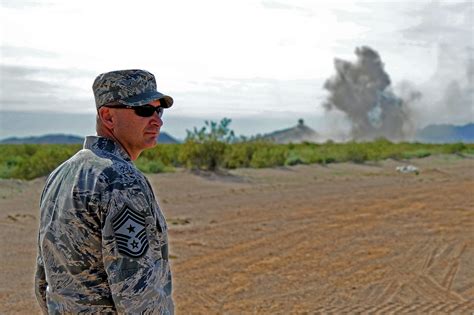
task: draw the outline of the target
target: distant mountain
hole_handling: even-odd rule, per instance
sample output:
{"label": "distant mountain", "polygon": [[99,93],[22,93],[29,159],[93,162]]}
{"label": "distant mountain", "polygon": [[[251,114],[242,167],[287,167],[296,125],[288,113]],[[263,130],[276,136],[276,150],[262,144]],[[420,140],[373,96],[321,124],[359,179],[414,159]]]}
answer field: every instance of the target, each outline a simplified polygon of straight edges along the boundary
{"label": "distant mountain", "polygon": [[180,141],[171,136],[165,132],[161,132],[158,138],[158,143],[161,144],[175,144],[180,143]]}
{"label": "distant mountain", "polygon": [[457,142],[474,143],[474,123],[470,123],[462,126],[458,126],[447,124],[433,125],[429,125],[422,129],[417,132],[416,136],[416,140],[421,142],[436,143],[450,143]]}
{"label": "distant mountain", "polygon": [[268,134],[266,134],[260,137],[261,139],[268,140],[273,142],[282,144],[293,143],[300,143],[305,141],[312,142],[316,142],[320,136],[317,132],[305,125],[303,119],[300,119],[295,127],[290,128],[276,131]]}
{"label": "distant mountain", "polygon": [[[84,140],[84,137],[76,136],[72,135],[56,134],[49,134],[49,135],[26,137],[13,137],[4,139],[0,141],[0,144],[83,144]],[[180,143],[180,142],[165,132],[161,132],[158,138],[158,143],[167,144]]]}
{"label": "distant mountain", "polygon": [[51,134],[47,135],[40,136],[22,137],[13,137],[4,139],[0,141],[0,144],[81,144],[84,142],[84,138],[79,136],[59,134]]}

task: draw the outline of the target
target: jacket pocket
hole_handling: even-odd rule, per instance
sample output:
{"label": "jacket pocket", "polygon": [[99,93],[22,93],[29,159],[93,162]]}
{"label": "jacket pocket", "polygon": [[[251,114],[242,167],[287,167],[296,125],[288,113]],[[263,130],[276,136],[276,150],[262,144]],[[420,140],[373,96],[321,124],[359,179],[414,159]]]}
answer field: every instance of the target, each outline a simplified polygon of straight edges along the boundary
{"label": "jacket pocket", "polygon": [[161,242],[160,237],[162,233],[160,232],[161,230],[161,226],[157,225],[157,223],[156,219],[152,216],[147,216],[145,219],[145,226],[150,247],[149,250],[150,250],[150,254],[153,258],[158,259],[162,259]]}

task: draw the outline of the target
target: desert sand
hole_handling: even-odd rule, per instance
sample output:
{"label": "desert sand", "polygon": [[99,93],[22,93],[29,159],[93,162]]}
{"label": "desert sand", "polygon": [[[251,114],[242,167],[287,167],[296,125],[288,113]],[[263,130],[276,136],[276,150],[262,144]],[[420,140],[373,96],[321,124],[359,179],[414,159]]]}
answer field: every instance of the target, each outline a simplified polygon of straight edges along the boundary
{"label": "desert sand", "polygon": [[[180,170],[174,173],[148,175],[168,220],[175,301],[177,314],[206,314],[381,313],[440,313],[471,314],[474,310],[474,160],[451,155],[432,157],[404,162],[390,160],[360,165],[347,163],[341,164],[298,166],[273,169],[241,169],[218,174]],[[38,220],[38,201],[45,177],[30,181],[0,180],[0,211],[1,259],[0,314],[39,314],[33,290]],[[420,175],[397,173],[394,168],[407,163],[420,167]]]}

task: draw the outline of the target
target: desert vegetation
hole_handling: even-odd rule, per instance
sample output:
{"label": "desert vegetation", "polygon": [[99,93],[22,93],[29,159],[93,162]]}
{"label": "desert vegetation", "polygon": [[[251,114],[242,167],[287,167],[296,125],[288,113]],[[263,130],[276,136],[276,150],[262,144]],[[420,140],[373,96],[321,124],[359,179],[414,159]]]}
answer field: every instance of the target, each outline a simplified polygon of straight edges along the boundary
{"label": "desert vegetation", "polygon": [[[359,142],[353,141],[342,143],[337,143],[330,140],[322,144],[306,142],[297,144],[277,144],[257,138],[236,137],[233,130],[229,128],[231,120],[224,117],[220,122],[206,121],[204,127],[188,130],[185,142],[181,144],[159,144],[154,148],[143,152],[135,163],[140,170],[146,173],[154,173],[171,172],[177,168],[182,168],[214,171],[218,169],[257,168],[266,168],[302,164],[324,164],[345,162],[364,163],[370,161],[378,161],[387,159],[406,160],[440,154],[447,154],[470,155],[474,154],[474,144],[457,143],[451,144],[432,144],[413,142],[405,142],[395,143],[383,138],[368,142]],[[35,144],[7,145],[7,143],[0,146],[0,178],[32,179],[38,177],[47,175],[59,165],[81,149],[81,145]]]}
{"label": "desert vegetation", "polygon": [[[139,169],[146,173],[153,173],[170,172],[177,168],[183,168],[205,170],[245,168],[263,168],[302,164],[324,164],[346,162],[362,163],[387,159],[406,160],[413,158],[422,158],[432,155],[445,154],[474,155],[474,144],[457,143],[453,144],[433,144],[401,142],[395,143],[382,139],[369,142],[355,142],[337,143],[329,141],[323,144],[309,143],[281,145],[263,141],[253,140],[242,142],[230,143],[214,139],[208,139],[202,140],[190,139],[182,144],[159,144],[155,148],[145,151],[135,163]],[[32,179],[38,177],[47,175],[55,168],[81,149],[81,145],[39,145],[26,144],[22,145],[0,145],[0,178]]]}

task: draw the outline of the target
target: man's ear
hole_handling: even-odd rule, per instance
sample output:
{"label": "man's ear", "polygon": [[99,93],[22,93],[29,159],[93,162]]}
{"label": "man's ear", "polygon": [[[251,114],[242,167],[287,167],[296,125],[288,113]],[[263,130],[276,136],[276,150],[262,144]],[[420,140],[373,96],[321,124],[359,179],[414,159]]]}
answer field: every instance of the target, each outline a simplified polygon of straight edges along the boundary
{"label": "man's ear", "polygon": [[99,117],[103,125],[107,127],[109,129],[113,130],[114,124],[114,117],[110,108],[106,107],[100,107],[99,110],[98,115],[99,113]]}

